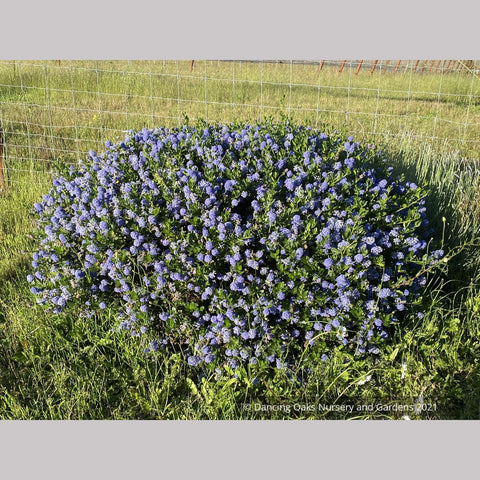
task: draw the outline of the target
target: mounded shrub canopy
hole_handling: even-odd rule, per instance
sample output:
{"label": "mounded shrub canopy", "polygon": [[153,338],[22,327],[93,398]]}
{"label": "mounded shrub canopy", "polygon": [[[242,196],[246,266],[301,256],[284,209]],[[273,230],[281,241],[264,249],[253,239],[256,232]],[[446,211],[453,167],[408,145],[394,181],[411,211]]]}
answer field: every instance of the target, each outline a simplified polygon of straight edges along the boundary
{"label": "mounded shrub canopy", "polygon": [[338,134],[328,134],[286,123],[267,125],[210,125],[131,132],[118,145],[107,142],[105,154],[90,153],[90,158],[54,181],[52,190],[35,207],[42,227],[40,248],[34,255],[34,273],[28,278],[40,303],[59,313],[70,307],[80,309],[83,316],[91,316],[95,310],[111,307],[118,310],[119,326],[144,339],[146,350],[182,348],[190,365],[236,368],[250,363],[293,368],[305,353],[313,361],[324,358],[336,347],[360,354],[377,353],[389,335],[390,327],[415,306],[426,280],[419,266],[434,262],[442,255],[441,250],[427,254],[427,226],[421,188],[393,176],[378,153]]}

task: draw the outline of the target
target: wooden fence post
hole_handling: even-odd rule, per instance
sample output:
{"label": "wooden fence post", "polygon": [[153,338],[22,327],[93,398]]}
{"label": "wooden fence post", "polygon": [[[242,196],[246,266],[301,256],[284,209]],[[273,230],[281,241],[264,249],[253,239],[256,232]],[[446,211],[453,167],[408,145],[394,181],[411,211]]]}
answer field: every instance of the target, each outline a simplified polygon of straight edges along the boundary
{"label": "wooden fence post", "polygon": [[322,69],[324,64],[324,60],[323,59],[320,63],[318,71],[320,72]]}
{"label": "wooden fence post", "polygon": [[389,62],[389,60],[386,60],[384,65],[383,72],[386,72]]}
{"label": "wooden fence post", "polygon": [[7,184],[5,171],[4,154],[4,136],[3,131],[0,127],[0,191],[5,190],[6,190]]}
{"label": "wooden fence post", "polygon": [[373,74],[374,71],[378,62],[378,60],[375,60],[371,69],[370,73]]}
{"label": "wooden fence post", "polygon": [[400,65],[401,61],[402,60],[398,60],[398,61],[395,68],[394,73],[395,74],[396,74]]}
{"label": "wooden fence post", "polygon": [[343,71],[346,61],[347,60],[343,60],[338,73],[341,73]]}

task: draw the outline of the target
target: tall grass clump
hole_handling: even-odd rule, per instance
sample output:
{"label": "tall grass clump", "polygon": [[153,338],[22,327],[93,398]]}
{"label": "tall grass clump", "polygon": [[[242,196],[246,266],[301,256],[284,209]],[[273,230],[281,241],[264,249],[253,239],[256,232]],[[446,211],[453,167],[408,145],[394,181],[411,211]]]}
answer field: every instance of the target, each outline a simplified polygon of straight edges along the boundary
{"label": "tall grass clump", "polygon": [[398,142],[390,144],[385,142],[382,146],[382,152],[394,161],[395,170],[404,173],[409,179],[428,184],[429,191],[426,202],[430,223],[450,251],[451,256],[449,277],[450,291],[454,291],[480,279],[480,258],[478,254],[478,248],[480,244],[480,165],[477,158],[467,158],[458,151],[451,151],[447,154],[440,154],[434,146],[425,143],[420,148],[412,143],[408,136],[403,136]]}
{"label": "tall grass clump", "polygon": [[180,128],[132,131],[118,144],[107,142],[105,154],[90,153],[90,157],[54,180],[52,189],[35,207],[41,229],[28,280],[39,302],[54,313],[73,312],[84,318],[109,307],[118,310],[117,325],[142,341],[146,354],[162,350],[182,353],[190,366],[223,375],[246,369],[257,374],[276,369],[291,371],[327,360],[334,351],[342,350],[358,357],[378,354],[406,313],[420,312],[426,274],[444,254],[432,247],[424,202],[424,189],[393,174],[392,169],[370,145],[364,146],[337,133],[326,133],[288,123],[268,123],[260,125],[241,124],[184,126]]}

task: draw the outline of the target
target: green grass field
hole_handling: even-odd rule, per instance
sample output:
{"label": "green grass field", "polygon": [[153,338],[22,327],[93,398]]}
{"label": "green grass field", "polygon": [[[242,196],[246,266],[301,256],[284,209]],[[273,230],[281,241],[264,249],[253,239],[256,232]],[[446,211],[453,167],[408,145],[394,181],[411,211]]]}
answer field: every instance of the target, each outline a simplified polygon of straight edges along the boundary
{"label": "green grass field", "polygon": [[[358,72],[323,67],[283,64],[198,61],[191,72],[189,62],[123,62],[111,61],[38,62],[0,62],[0,126],[4,133],[9,186],[0,196],[0,419],[208,419],[353,418],[474,419],[480,419],[480,170],[479,166],[480,80],[470,74],[403,74]],[[427,211],[439,238],[443,238],[449,257],[446,274],[431,277],[421,320],[408,317],[381,358],[345,364],[340,356],[314,367],[312,378],[305,384],[296,384],[281,374],[252,386],[247,380],[195,379],[180,355],[147,360],[138,342],[123,332],[112,331],[116,312],[107,310],[88,320],[62,315],[49,315],[35,303],[26,280],[34,247],[32,207],[49,188],[51,173],[59,164],[75,162],[91,149],[102,152],[105,140],[116,140],[127,129],[181,124],[186,114],[192,124],[200,117],[210,122],[238,120],[252,121],[289,115],[294,122],[313,126],[345,129],[357,138],[380,146],[396,168],[417,183],[429,183]]]}

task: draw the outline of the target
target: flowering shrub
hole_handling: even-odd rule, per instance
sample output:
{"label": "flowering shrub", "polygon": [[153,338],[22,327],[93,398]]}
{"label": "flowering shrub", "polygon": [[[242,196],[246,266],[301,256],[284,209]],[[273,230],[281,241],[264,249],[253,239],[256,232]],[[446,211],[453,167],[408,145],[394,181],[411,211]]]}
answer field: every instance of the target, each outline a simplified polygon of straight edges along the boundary
{"label": "flowering shrub", "polygon": [[28,277],[38,301],[58,313],[73,305],[85,316],[108,306],[118,309],[119,326],[145,339],[146,350],[182,348],[190,364],[232,369],[255,364],[294,368],[305,353],[312,359],[325,359],[334,348],[348,349],[359,354],[378,353],[391,328],[417,302],[426,279],[420,267],[436,262],[443,252],[428,253],[423,189],[395,177],[372,147],[364,147],[337,134],[328,135],[302,126],[268,124],[259,126],[211,125],[130,132],[122,143],[107,143],[103,156],[90,151],[90,158],[54,181],[52,190],[35,206],[42,228],[40,250],[34,254],[34,273]]}

